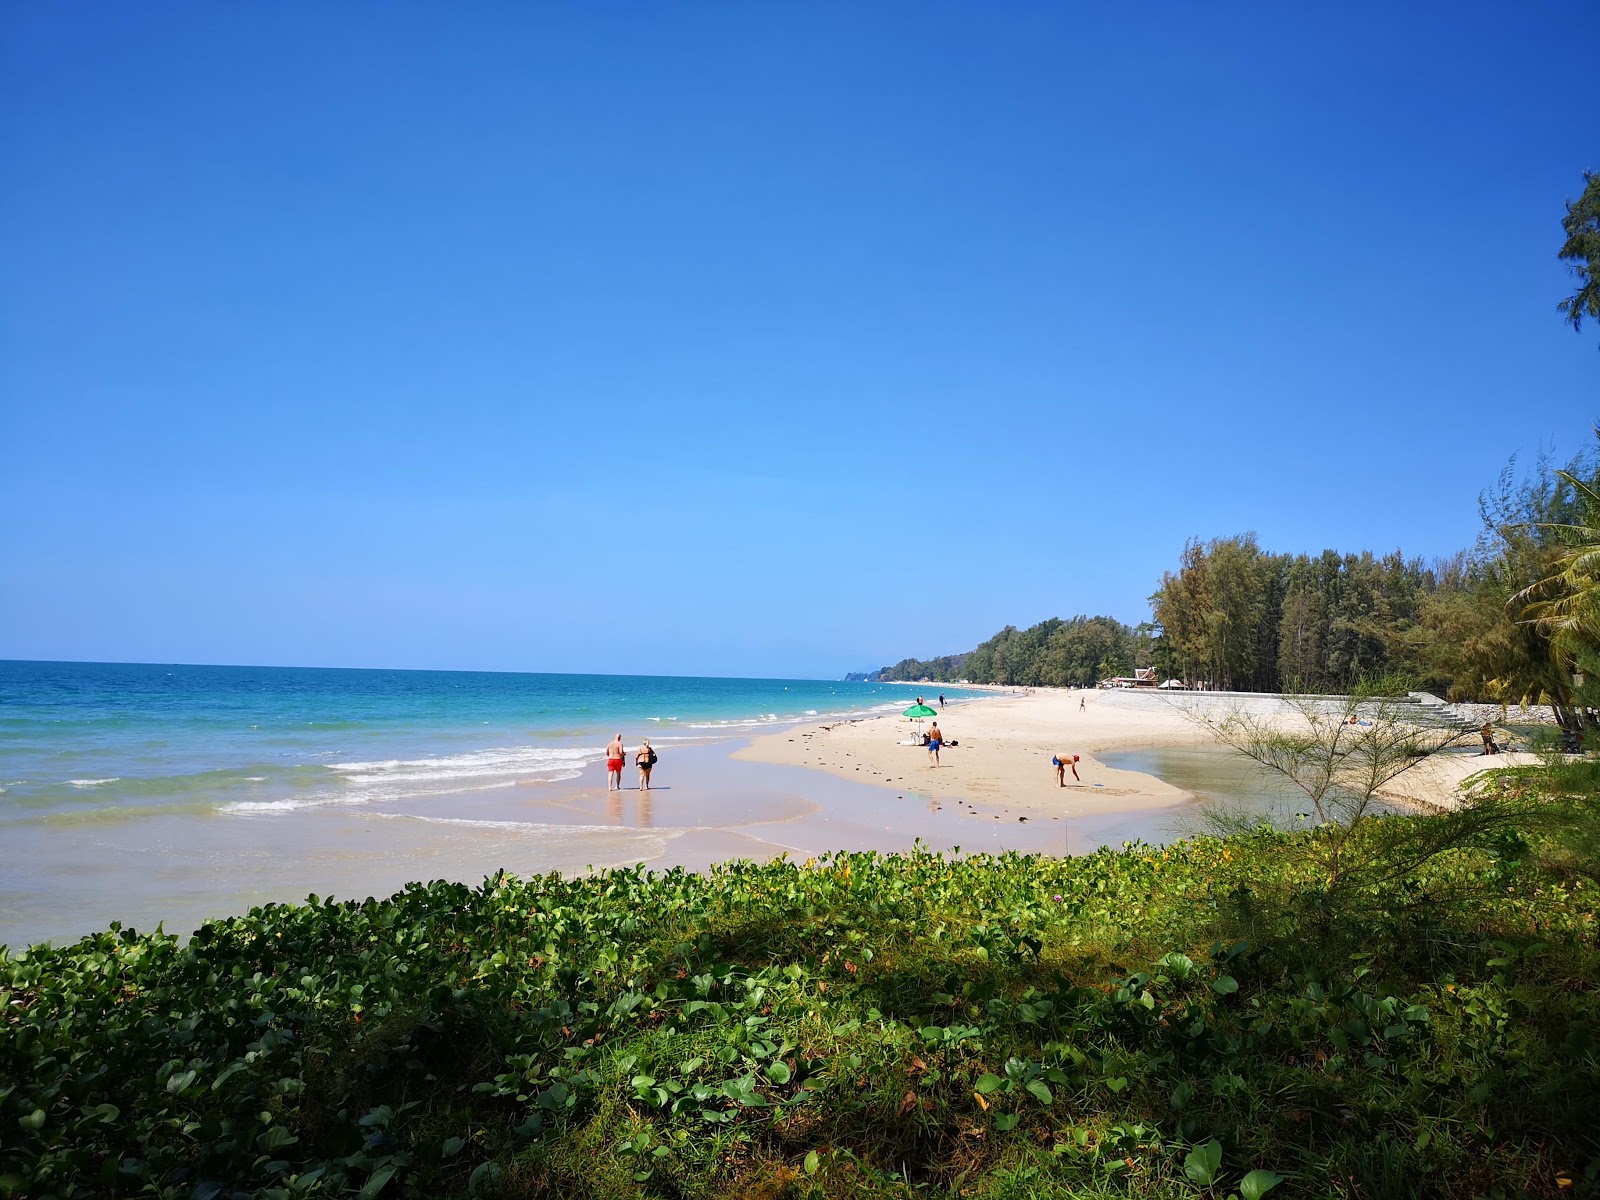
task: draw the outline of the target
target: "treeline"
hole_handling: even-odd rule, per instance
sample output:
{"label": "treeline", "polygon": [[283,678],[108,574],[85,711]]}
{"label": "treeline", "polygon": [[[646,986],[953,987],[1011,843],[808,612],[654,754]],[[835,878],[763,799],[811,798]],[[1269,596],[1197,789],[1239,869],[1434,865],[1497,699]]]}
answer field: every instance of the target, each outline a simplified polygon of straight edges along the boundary
{"label": "treeline", "polygon": [[908,658],[872,674],[867,678],[885,681],[914,681],[927,680],[949,682],[969,677],[965,674],[965,665],[970,657],[970,652],[953,655],[938,656],[928,660]]}
{"label": "treeline", "polygon": [[966,658],[966,678],[976,683],[1030,686],[1088,687],[1107,677],[1131,675],[1135,667],[1149,666],[1152,659],[1152,626],[1131,627],[1109,616],[1079,616],[1066,620],[1051,618],[1022,631],[1010,625],[974,649]]}
{"label": "treeline", "polygon": [[[1317,556],[1264,553],[1253,534],[1187,543],[1177,571],[1166,573],[1151,600],[1153,618],[1161,630],[1155,659],[1162,671],[1193,685],[1248,691],[1340,691],[1357,680],[1412,668],[1414,633],[1421,628],[1428,603],[1441,586],[1441,577],[1459,584],[1460,565],[1436,567],[1393,553],[1379,559],[1369,552],[1342,555],[1329,549]],[[1450,679],[1426,678],[1418,682],[1448,686]]]}
{"label": "treeline", "polygon": [[1161,670],[1193,683],[1234,690],[1338,692],[1363,679],[1389,675],[1455,699],[1552,705],[1569,729],[1593,722],[1594,679],[1600,668],[1600,450],[1590,450],[1558,470],[1545,460],[1521,482],[1511,466],[1479,500],[1484,529],[1473,549],[1430,564],[1396,554],[1293,556],[1262,552],[1253,535],[1189,542],[1177,571],[1167,573],[1150,603],[1159,628],[1154,660]]}
{"label": "treeline", "polygon": [[1019,686],[1091,686],[1103,678],[1131,674],[1135,667],[1149,666],[1153,656],[1153,626],[1131,627],[1109,616],[1079,616],[1066,620],[1054,617],[1022,631],[1010,625],[970,652],[924,660],[909,658],[860,678],[891,681],[967,682]]}
{"label": "treeline", "polygon": [[1023,630],[1008,626],[967,654],[900,662],[875,674],[877,678],[1036,686],[1086,686],[1148,666],[1191,685],[1225,690],[1336,692],[1377,677],[1390,677],[1453,699],[1552,705],[1569,731],[1596,724],[1600,700],[1600,447],[1558,469],[1543,459],[1525,480],[1510,467],[1479,499],[1484,529],[1474,548],[1432,563],[1395,553],[1282,554],[1261,549],[1254,533],[1187,543],[1175,571],[1166,572],[1151,600],[1153,623],[1130,626],[1109,616],[1053,618]]}

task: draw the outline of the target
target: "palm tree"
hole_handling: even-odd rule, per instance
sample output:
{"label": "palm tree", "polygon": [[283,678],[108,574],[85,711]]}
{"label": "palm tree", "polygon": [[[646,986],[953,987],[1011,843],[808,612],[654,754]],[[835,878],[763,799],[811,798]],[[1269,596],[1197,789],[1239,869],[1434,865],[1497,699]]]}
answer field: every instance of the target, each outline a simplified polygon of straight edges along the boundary
{"label": "palm tree", "polygon": [[[1568,471],[1558,471],[1558,479],[1571,488],[1579,509],[1570,521],[1536,523],[1535,527],[1551,536],[1552,544],[1545,575],[1513,595],[1512,602],[1521,605],[1520,622],[1530,626],[1549,639],[1552,660],[1562,671],[1576,674],[1600,664],[1600,571],[1600,491]],[[1595,711],[1588,709],[1583,713],[1586,724],[1597,724]]]}

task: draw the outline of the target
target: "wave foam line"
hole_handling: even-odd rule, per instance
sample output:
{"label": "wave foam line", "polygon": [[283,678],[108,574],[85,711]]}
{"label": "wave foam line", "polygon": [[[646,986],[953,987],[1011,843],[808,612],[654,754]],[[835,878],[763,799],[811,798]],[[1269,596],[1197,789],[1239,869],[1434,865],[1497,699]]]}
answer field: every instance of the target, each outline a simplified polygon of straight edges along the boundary
{"label": "wave foam line", "polygon": [[500,781],[463,786],[452,786],[438,789],[415,791],[404,791],[397,789],[370,789],[346,793],[325,792],[304,796],[265,801],[237,801],[218,807],[217,812],[230,815],[253,815],[287,813],[307,809],[343,806],[359,806],[401,799],[415,799],[435,796],[454,795],[495,789],[507,785]]}
{"label": "wave foam line", "polygon": [[434,782],[446,779],[468,779],[492,776],[511,777],[532,774],[557,774],[564,778],[574,777],[569,773],[604,756],[600,749],[523,747],[490,749],[463,754],[430,758],[332,763],[328,768],[343,774],[352,784]]}

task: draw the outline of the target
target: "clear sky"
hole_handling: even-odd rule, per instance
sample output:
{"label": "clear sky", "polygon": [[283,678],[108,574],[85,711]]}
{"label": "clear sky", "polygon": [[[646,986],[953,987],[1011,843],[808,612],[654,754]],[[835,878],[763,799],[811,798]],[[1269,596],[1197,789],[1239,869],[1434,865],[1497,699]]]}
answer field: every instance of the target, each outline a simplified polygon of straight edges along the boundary
{"label": "clear sky", "polygon": [[1102,611],[1135,623],[1186,539],[1255,530],[1268,549],[1452,552],[1476,536],[1475,498],[1514,452],[1572,454],[1600,413],[1600,328],[1575,334],[1554,309],[1573,284],[1556,258],[1564,203],[1600,163],[1600,5],[1562,3],[1334,4],[42,4],[5,0],[0,18],[0,657],[817,676],[970,647],[1005,624]]}

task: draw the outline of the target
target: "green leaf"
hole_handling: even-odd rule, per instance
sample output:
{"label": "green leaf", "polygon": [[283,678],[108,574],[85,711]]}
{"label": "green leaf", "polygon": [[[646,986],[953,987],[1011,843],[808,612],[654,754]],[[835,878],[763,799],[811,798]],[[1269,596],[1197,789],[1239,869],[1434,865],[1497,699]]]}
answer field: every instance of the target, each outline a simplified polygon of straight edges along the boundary
{"label": "green leaf", "polygon": [[279,1148],[297,1143],[299,1139],[283,1126],[273,1126],[255,1140],[257,1145],[264,1153],[269,1153]]}
{"label": "green leaf", "polygon": [[1173,1088],[1170,1097],[1171,1106],[1175,1109],[1183,1109],[1194,1095],[1194,1088],[1186,1082],[1181,1082]]}
{"label": "green leaf", "polygon": [[197,1072],[190,1070],[172,1075],[166,1082],[166,1091],[171,1094],[179,1094],[187,1088],[194,1082]]}
{"label": "green leaf", "polygon": [[361,1200],[370,1200],[378,1194],[394,1175],[396,1171],[396,1167],[386,1167],[371,1175],[359,1194]]}
{"label": "green leaf", "polygon": [[783,1085],[791,1079],[791,1070],[784,1061],[779,1060],[769,1064],[766,1069],[766,1073],[771,1082],[777,1085]]}
{"label": "green leaf", "polygon": [[444,1141],[441,1147],[442,1157],[452,1157],[460,1152],[466,1144],[464,1139],[458,1136],[452,1136]]}
{"label": "green leaf", "polygon": [[1240,989],[1237,980],[1230,975],[1222,975],[1212,982],[1211,987],[1218,995],[1228,995],[1236,993]]}
{"label": "green leaf", "polygon": [[804,1171],[806,1175],[814,1175],[820,1167],[820,1159],[818,1154],[814,1149],[806,1154],[803,1165]]}
{"label": "green leaf", "polygon": [[30,1114],[18,1119],[18,1125],[26,1131],[37,1131],[45,1125],[46,1115],[44,1110],[36,1108]]}
{"label": "green leaf", "polygon": [[1107,1087],[1114,1093],[1118,1093],[1126,1087],[1128,1081],[1126,1077],[1109,1077],[1104,1080]]}
{"label": "green leaf", "polygon": [[1248,1173],[1240,1183],[1239,1190],[1243,1200],[1257,1200],[1281,1182],[1282,1178],[1269,1170],[1255,1169]]}
{"label": "green leaf", "polygon": [[1053,1096],[1047,1085],[1040,1080],[1036,1079],[1028,1082],[1025,1086],[1026,1091],[1040,1101],[1043,1105],[1048,1106],[1053,1103]]}
{"label": "green leaf", "polygon": [[985,1073],[978,1078],[974,1089],[981,1094],[989,1094],[1001,1086],[1004,1081],[1000,1077],[990,1073]]}
{"label": "green leaf", "polygon": [[1209,1186],[1215,1182],[1216,1176],[1222,1157],[1222,1148],[1215,1138],[1204,1145],[1195,1147],[1186,1157],[1184,1163],[1185,1174],[1193,1182],[1201,1186]]}
{"label": "green leaf", "polygon": [[1001,1112],[996,1114],[994,1118],[994,1127],[999,1131],[1009,1131],[1016,1126],[1020,1118],[1018,1114]]}

